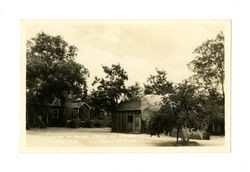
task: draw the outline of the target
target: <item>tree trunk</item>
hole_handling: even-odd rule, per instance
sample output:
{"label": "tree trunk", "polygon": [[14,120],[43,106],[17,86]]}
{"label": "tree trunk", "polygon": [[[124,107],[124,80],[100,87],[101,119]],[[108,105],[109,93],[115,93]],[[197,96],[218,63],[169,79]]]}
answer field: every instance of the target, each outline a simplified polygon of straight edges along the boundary
{"label": "tree trunk", "polygon": [[187,143],[187,142],[184,136],[182,128],[180,129],[181,131],[181,133],[182,142],[185,146]]}
{"label": "tree trunk", "polygon": [[189,141],[188,136],[187,139],[185,137],[183,133],[183,129],[181,127],[180,131],[180,135],[182,140],[183,145],[187,145]]}
{"label": "tree trunk", "polygon": [[224,88],[224,82],[222,81],[221,83],[223,96],[223,100],[225,101],[225,97]]}
{"label": "tree trunk", "polygon": [[179,133],[179,129],[177,129],[177,136],[176,140],[177,138],[176,143],[178,144]]}

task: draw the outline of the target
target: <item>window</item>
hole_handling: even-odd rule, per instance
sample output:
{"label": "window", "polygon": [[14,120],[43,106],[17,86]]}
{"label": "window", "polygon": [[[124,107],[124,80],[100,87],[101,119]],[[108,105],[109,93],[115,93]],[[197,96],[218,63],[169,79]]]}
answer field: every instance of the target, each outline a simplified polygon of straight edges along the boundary
{"label": "window", "polygon": [[52,118],[54,119],[58,119],[59,117],[59,109],[53,109],[52,112]]}
{"label": "window", "polygon": [[75,108],[73,110],[73,118],[78,118],[79,113],[79,109]]}
{"label": "window", "polygon": [[130,115],[126,117],[128,118],[127,119],[128,123],[133,123],[133,117],[134,116]]}

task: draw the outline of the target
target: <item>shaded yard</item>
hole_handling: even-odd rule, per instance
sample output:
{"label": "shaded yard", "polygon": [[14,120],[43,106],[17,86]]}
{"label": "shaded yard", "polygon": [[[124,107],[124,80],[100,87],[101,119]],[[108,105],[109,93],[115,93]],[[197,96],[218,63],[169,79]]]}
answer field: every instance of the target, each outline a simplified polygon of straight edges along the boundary
{"label": "shaded yard", "polygon": [[[110,128],[80,128],[76,129],[66,128],[47,128],[45,129],[37,129],[27,130],[26,139],[26,145],[30,147],[48,147],[46,146],[53,147],[98,147],[127,146],[176,146],[176,138],[168,136],[162,135],[160,137],[154,136],[150,137],[150,135],[144,134],[132,134],[116,133],[112,133]],[[190,146],[224,146],[224,137],[218,136],[211,136],[211,140],[196,140],[190,139],[191,143]]]}

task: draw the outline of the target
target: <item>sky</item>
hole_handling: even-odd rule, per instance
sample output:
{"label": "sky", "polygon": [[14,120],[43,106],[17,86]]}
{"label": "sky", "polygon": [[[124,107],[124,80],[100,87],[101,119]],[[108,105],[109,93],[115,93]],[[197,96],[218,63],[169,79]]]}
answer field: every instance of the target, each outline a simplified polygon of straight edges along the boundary
{"label": "sky", "polygon": [[150,74],[155,74],[155,68],[167,71],[167,76],[170,81],[177,83],[187,78],[192,74],[187,65],[195,56],[192,51],[206,40],[215,38],[218,33],[225,30],[225,21],[199,20],[136,20],[126,21],[104,20],[100,21],[94,20],[87,21],[63,20],[52,20],[48,21],[40,20],[23,21],[24,41],[36,36],[36,34],[42,31],[53,36],[61,35],[68,44],[76,46],[79,49],[76,61],[84,65],[90,72],[90,77],[88,83],[89,88],[92,88],[91,84],[95,76],[100,77],[105,76],[102,69],[102,65],[110,66],[119,63],[127,71],[129,80],[125,83],[128,86],[132,85],[138,81],[141,85],[146,82],[147,78]]}

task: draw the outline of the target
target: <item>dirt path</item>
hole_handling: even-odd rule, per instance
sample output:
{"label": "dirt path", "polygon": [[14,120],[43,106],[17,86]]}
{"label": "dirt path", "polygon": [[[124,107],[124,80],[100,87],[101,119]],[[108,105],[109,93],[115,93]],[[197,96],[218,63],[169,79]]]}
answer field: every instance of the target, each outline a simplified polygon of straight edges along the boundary
{"label": "dirt path", "polygon": [[[126,146],[174,146],[176,138],[168,136],[163,135],[159,137],[156,136],[150,137],[150,135],[144,134],[131,134],[115,133],[111,133],[111,128],[81,128],[77,129],[63,128],[48,128],[44,129],[36,129],[28,130],[26,136],[26,142],[27,146],[34,147],[59,147],[57,146],[64,147],[96,147],[100,146],[103,147]],[[212,136],[210,140],[190,140],[195,142],[195,145],[206,146],[224,146],[224,137],[218,137]]]}

